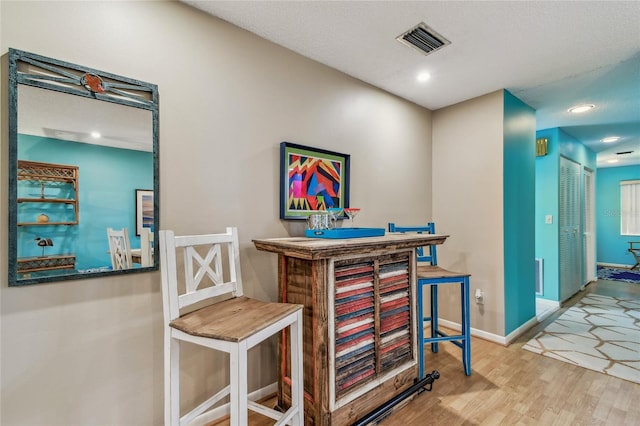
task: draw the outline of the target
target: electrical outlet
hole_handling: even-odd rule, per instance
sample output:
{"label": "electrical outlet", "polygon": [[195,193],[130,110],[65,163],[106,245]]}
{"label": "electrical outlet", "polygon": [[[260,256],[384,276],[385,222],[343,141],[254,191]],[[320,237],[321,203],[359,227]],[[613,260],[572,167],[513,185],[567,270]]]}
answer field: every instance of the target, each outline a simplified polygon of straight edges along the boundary
{"label": "electrical outlet", "polygon": [[476,304],[484,305],[484,294],[482,290],[480,289],[476,289],[475,294],[475,298]]}

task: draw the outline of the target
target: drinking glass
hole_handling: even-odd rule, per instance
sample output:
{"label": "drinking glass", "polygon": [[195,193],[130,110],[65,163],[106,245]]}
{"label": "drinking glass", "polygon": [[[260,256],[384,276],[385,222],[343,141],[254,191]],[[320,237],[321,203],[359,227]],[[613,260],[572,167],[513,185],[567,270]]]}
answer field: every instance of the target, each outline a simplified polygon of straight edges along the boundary
{"label": "drinking glass", "polygon": [[330,216],[332,221],[334,224],[334,228],[336,228],[338,216],[341,214],[343,209],[338,207],[334,207],[330,208],[326,208]]}
{"label": "drinking glass", "polygon": [[348,208],[344,208],[344,213],[350,218],[351,222],[351,227],[354,227],[354,219],[356,215],[360,212],[360,208],[346,207]]}

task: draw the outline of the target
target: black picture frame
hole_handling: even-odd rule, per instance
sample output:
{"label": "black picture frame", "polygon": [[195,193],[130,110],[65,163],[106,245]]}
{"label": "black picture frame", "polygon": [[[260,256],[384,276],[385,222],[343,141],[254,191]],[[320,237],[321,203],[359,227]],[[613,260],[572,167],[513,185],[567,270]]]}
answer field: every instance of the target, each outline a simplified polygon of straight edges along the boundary
{"label": "black picture frame", "polygon": [[328,207],[341,208],[349,207],[350,183],[350,155],[288,142],[281,142],[280,147],[280,218],[287,220],[306,220],[309,214],[320,211],[326,211]]}

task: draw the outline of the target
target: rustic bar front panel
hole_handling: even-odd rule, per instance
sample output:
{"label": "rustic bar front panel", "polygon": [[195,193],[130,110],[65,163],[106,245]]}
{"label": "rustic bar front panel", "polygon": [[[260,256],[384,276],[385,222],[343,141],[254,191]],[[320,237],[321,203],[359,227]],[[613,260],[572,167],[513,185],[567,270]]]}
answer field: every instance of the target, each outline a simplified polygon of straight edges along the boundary
{"label": "rustic bar front panel", "polygon": [[[447,235],[387,235],[389,236],[333,241],[320,241],[302,238],[254,240],[256,248],[279,254],[278,276],[280,301],[304,304],[304,361],[305,425],[349,425],[411,386],[417,378],[414,293],[415,283],[415,247],[443,243]],[[289,355],[283,352],[287,345],[280,344],[279,348],[281,361],[278,402],[283,408],[290,405]]]}

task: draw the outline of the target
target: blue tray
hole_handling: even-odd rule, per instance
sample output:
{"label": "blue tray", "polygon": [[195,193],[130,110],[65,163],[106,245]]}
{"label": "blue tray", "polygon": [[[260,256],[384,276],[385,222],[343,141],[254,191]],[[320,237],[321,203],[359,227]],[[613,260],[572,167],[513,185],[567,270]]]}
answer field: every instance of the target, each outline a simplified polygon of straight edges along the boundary
{"label": "blue tray", "polygon": [[385,228],[335,228],[337,229],[321,230],[311,230],[307,229],[305,232],[305,237],[316,238],[340,239],[347,238],[357,238],[364,237],[385,236]]}

